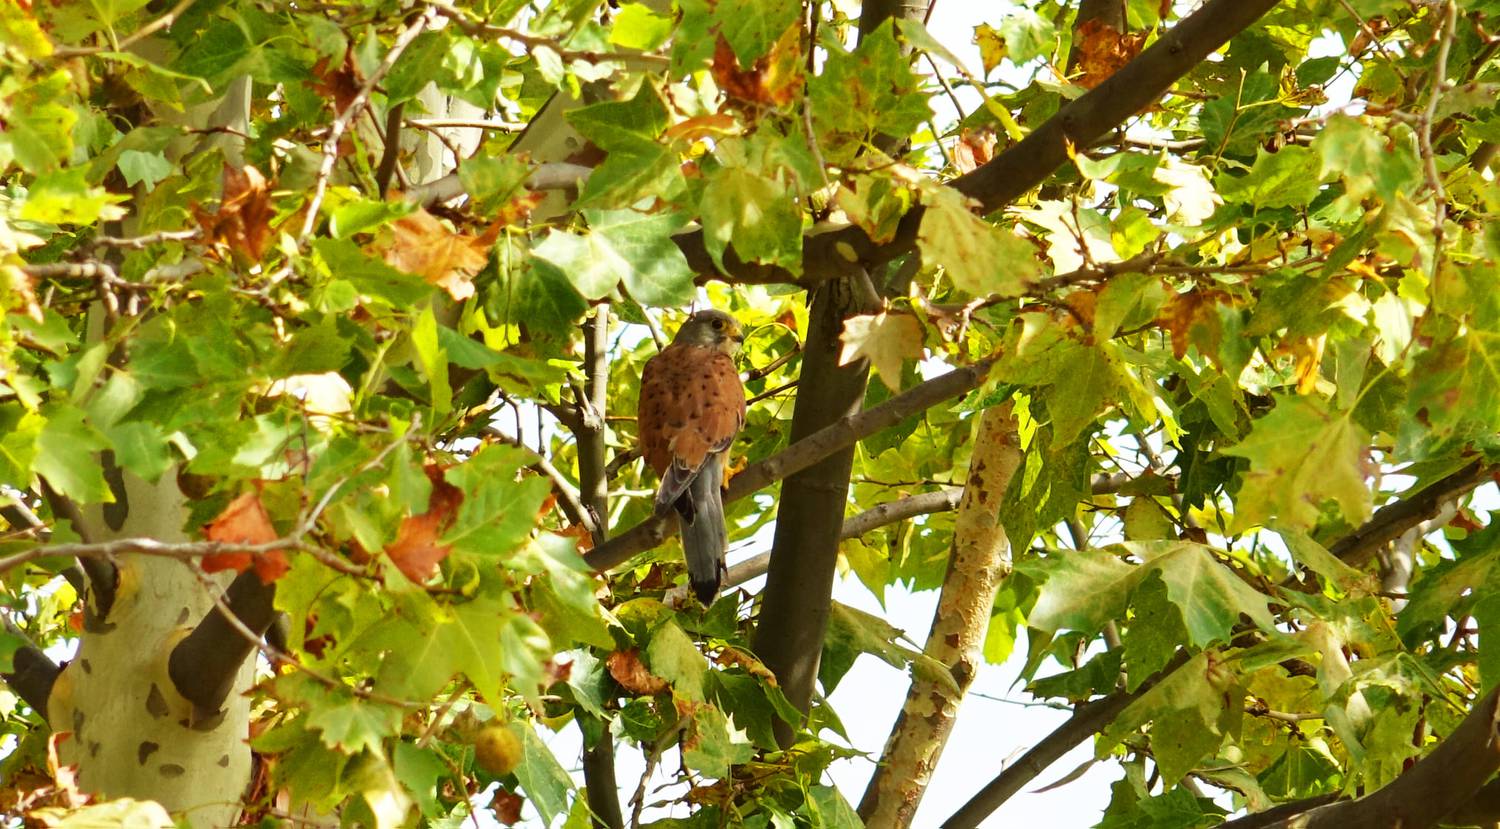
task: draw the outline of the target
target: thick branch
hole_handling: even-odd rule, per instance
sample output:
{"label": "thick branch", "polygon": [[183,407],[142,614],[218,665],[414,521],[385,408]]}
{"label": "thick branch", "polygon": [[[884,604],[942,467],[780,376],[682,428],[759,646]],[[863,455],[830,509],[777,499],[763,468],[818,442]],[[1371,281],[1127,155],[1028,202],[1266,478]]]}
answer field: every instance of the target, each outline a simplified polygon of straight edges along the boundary
{"label": "thick branch", "polygon": [[[805,713],[810,705],[830,609],[831,594],[853,460],[853,439],[848,439],[784,481],[779,504],[766,586],[762,593],[762,608],[753,638],[753,650],[776,677],[789,702]],[[791,430],[793,443],[814,440],[858,416],[868,381],[869,362],[863,359],[840,364],[840,336],[846,319],[863,309],[852,280],[842,279],[823,284],[813,294]],[[794,731],[785,721],[776,721],[776,737],[783,746],[790,745]]]}
{"label": "thick branch", "polygon": [[1366,523],[1331,546],[1328,551],[1353,567],[1361,567],[1369,563],[1382,548],[1443,509],[1444,504],[1478,487],[1500,473],[1500,465],[1485,465],[1477,461],[1430,485],[1416,494],[1378,510]]}
{"label": "thick branch", "polygon": [[[169,676],[180,694],[193,703],[197,714],[205,718],[218,712],[234,686],[236,675],[255,647],[217,605],[209,611],[192,632],[173,649],[168,662]],[[252,568],[237,576],[225,592],[227,607],[244,627],[258,636],[263,635],[275,617],[274,600],[275,586],[263,583]]]}
{"label": "thick branch", "polygon": [[[1209,0],[1102,84],[1067,105],[1017,144],[953,183],[961,192],[977,200],[985,213],[996,211],[1036,186],[1067,161],[1067,146],[1086,147],[1162,97],[1178,79],[1278,4],[1276,0]],[[802,277],[778,267],[744,263],[726,254],[724,271],[731,281],[749,283],[810,283],[852,271],[859,262],[867,266],[886,262],[913,249],[924,211],[918,206],[905,215],[893,241],[879,246],[855,226],[809,237],[804,244]],[[701,230],[678,235],[675,240],[696,270],[712,274],[718,271],[706,250]]]}
{"label": "thick branch", "polygon": [[1467,811],[1472,804],[1479,812],[1495,798],[1483,785],[1500,767],[1500,687],[1486,695],[1440,745],[1384,788],[1362,798],[1319,805],[1269,823],[1251,820],[1257,816],[1223,824],[1224,829],[1241,829],[1252,825],[1266,829],[1381,829],[1398,825],[1404,829],[1422,829],[1433,826],[1456,811]]}
{"label": "thick branch", "polygon": [[1021,463],[1020,439],[1010,403],[987,409],[978,417],[971,462],[956,520],[952,553],[923,653],[941,662],[951,672],[951,685],[922,674],[914,677],[901,712],[894,725],[881,760],[860,802],[859,814],[868,826],[909,827],[952,730],[962,700],[976,673],[997,589],[1011,570],[1010,545],[999,519],[1001,504],[1012,477]]}
{"label": "thick branch", "polygon": [[[802,439],[798,439],[781,452],[747,467],[731,479],[725,498],[727,503],[747,496],[802,470],[868,436],[895,425],[905,418],[970,391],[982,383],[993,362],[991,357],[922,383],[868,410],[846,415]],[[585,559],[590,566],[601,571],[617,566],[636,554],[654,548],[676,531],[672,521],[648,519],[585,554]]]}
{"label": "thick branch", "polygon": [[[48,717],[48,700],[55,681],[61,670],[43,651],[28,640],[12,654],[12,671],[0,675],[16,694],[44,719]],[[24,632],[6,620],[4,627],[11,636],[26,640]]]}
{"label": "thick branch", "polygon": [[1104,728],[1128,706],[1188,660],[1187,652],[1180,652],[1169,664],[1130,693],[1118,692],[1078,706],[1068,720],[1001,772],[943,824],[943,829],[974,829],[991,813],[1069,751]]}

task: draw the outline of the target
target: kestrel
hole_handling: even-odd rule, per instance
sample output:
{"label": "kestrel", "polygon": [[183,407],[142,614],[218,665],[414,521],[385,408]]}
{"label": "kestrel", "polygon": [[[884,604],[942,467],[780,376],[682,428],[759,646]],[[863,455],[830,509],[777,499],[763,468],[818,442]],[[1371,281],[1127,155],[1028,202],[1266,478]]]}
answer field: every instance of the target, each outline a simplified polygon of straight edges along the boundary
{"label": "kestrel", "polygon": [[671,508],[678,514],[690,581],[695,593],[705,606],[713,602],[725,571],[724,560],[728,538],[721,499],[726,455],[745,418],[746,400],[733,357],[744,338],[736,319],[719,310],[707,310],[694,313],[680,328],[671,344],[647,362],[643,370],[638,415],[640,452],[662,481],[654,505],[658,515]]}

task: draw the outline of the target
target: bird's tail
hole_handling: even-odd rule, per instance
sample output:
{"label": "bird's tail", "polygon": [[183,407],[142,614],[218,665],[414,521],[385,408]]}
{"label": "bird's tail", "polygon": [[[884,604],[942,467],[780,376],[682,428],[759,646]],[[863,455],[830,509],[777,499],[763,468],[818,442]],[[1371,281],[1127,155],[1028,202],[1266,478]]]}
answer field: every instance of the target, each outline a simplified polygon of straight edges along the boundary
{"label": "bird's tail", "polygon": [[713,454],[708,457],[689,485],[684,497],[690,500],[693,509],[679,510],[683,544],[691,584],[696,595],[705,606],[710,605],[718,593],[725,568],[724,560],[727,549],[727,530],[722,505],[723,454]]}

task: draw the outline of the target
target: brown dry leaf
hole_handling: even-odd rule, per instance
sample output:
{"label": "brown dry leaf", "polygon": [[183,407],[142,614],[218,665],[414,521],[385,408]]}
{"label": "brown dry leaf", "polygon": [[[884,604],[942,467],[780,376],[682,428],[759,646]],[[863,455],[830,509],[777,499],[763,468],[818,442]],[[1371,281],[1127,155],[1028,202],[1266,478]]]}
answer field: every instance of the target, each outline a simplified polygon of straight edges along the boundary
{"label": "brown dry leaf", "polygon": [[1061,300],[1067,307],[1073,320],[1091,330],[1093,327],[1098,294],[1093,291],[1083,290],[1072,292]]}
{"label": "brown dry leaf", "polygon": [[395,268],[417,275],[447,291],[457,301],[462,301],[474,295],[472,278],[486,264],[488,245],[474,236],[451,231],[427,211],[420,209],[393,222],[394,238],[384,256],[386,262]]}
{"label": "brown dry leaf", "polygon": [[[1194,290],[1174,296],[1159,312],[1155,322],[1170,332],[1174,355],[1178,359],[1182,359],[1193,340],[1195,334],[1216,347],[1222,331],[1216,307],[1222,297],[1218,294]],[[1205,355],[1212,359],[1217,359],[1217,352]]]}
{"label": "brown dry leaf", "polygon": [[[228,504],[220,514],[203,527],[205,540],[224,543],[245,544],[264,544],[275,540],[279,537],[257,493],[252,491],[241,494]],[[278,550],[256,556],[246,552],[211,553],[202,560],[203,569],[210,573],[228,570],[241,573],[253,565],[263,584],[269,584],[284,575],[289,566],[284,553]]]}
{"label": "brown dry leaf", "polygon": [[409,516],[402,521],[396,539],[385,547],[386,554],[402,573],[415,583],[423,584],[438,573],[438,564],[451,552],[451,546],[437,543],[441,536],[451,524],[464,497],[463,491],[444,480],[441,468],[429,465],[426,471],[432,486],[427,512],[417,515]]}
{"label": "brown dry leaf", "polygon": [[344,60],[338,69],[329,69],[329,57],[324,56],[315,63],[312,70],[315,80],[308,84],[318,95],[326,99],[333,99],[336,113],[343,113],[353,102],[357,96],[361,86],[353,59],[353,50],[346,50]]}
{"label": "brown dry leaf", "polygon": [[741,666],[751,675],[760,679],[774,687],[778,684],[774,674],[759,660],[748,653],[737,648],[727,647],[714,659],[715,663],[725,667],[734,666]]}
{"label": "brown dry leaf", "polygon": [[580,553],[593,549],[593,536],[583,524],[571,524],[565,528],[553,531],[556,535],[573,539]]}
{"label": "brown dry leaf", "polygon": [[666,690],[668,686],[667,682],[651,673],[640,660],[639,652],[634,648],[611,653],[607,660],[607,667],[611,675],[620,685],[633,694],[644,696],[651,696]]}
{"label": "brown dry leaf", "polygon": [[953,151],[954,165],[960,173],[969,173],[993,159],[996,143],[995,133],[990,129],[976,131],[965,128],[960,134],[960,138]]}
{"label": "brown dry leaf", "polygon": [[493,797],[490,807],[497,821],[504,825],[513,825],[520,822],[522,807],[525,801],[521,796],[498,788]]}
{"label": "brown dry leaf", "polygon": [[218,210],[211,215],[195,207],[194,214],[209,241],[225,245],[234,253],[258,263],[271,236],[270,221],[274,216],[268,184],[264,176],[253,166],[237,168],[225,163],[222,175],[222,198]]}
{"label": "brown dry leaf", "polygon": [[502,228],[521,224],[529,218],[532,212],[546,197],[546,193],[541,191],[526,191],[510,199],[496,210],[494,223],[478,238],[488,246],[492,245]]}
{"label": "brown dry leaf", "polygon": [[751,67],[742,68],[733,50],[722,36],[717,41],[712,66],[713,77],[730,99],[759,105],[782,106],[792,101],[800,90],[803,82],[803,67],[801,47],[801,24],[789,27],[772,46],[768,53],[760,58]]}
{"label": "brown dry leaf", "polygon": [[1085,21],[1075,32],[1078,58],[1077,65],[1082,74],[1077,80],[1078,85],[1091,89],[1103,82],[1136,56],[1141,51],[1145,38],[1144,33],[1131,34],[1119,32],[1106,22],[1095,18]]}

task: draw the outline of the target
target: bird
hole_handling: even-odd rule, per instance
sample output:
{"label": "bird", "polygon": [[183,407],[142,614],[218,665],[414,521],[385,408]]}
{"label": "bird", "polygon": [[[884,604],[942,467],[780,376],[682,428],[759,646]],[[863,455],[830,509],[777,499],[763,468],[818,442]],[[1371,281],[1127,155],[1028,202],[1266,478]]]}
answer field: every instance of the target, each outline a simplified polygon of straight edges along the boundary
{"label": "bird", "polygon": [[717,596],[724,575],[728,536],[722,501],[726,458],[734,440],[744,423],[747,401],[734,358],[744,339],[743,329],[731,315],[714,308],[693,313],[678,330],[672,342],[647,362],[642,371],[638,415],[640,454],[661,479],[654,506],[655,515],[677,512],[691,587],[703,606],[709,606]]}

